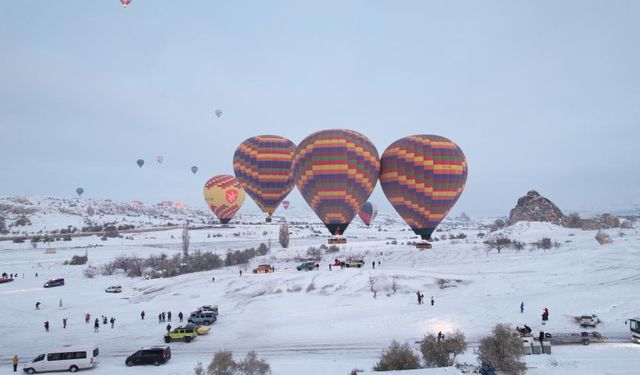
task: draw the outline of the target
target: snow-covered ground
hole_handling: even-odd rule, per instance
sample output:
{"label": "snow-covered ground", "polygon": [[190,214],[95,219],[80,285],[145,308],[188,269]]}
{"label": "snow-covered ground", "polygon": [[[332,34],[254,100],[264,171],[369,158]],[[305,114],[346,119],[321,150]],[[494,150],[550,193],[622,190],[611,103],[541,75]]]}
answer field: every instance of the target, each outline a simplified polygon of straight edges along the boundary
{"label": "snow-covered ground", "polygon": [[[266,256],[255,258],[240,277],[238,266],[162,279],[129,278],[123,275],[83,277],[84,266],[62,265],[64,261],[88,251],[90,265],[98,266],[120,255],[179,254],[181,230],[134,234],[131,239],[74,238],[72,242],[55,242],[45,247],[56,248],[56,254],[45,254],[44,248],[33,249],[29,243],[0,242],[0,271],[20,275],[13,283],[0,284],[1,331],[0,362],[8,373],[10,357],[17,353],[24,361],[48,348],[71,343],[96,343],[101,347],[100,366],[90,373],[101,374],[127,373],[190,374],[198,361],[207,364],[218,349],[232,350],[238,358],[251,349],[270,362],[274,374],[346,374],[353,368],[369,370],[392,339],[413,344],[427,334],[462,329],[471,345],[469,350],[460,360],[475,365],[474,346],[497,323],[528,324],[537,332],[581,332],[573,317],[586,313],[597,313],[603,322],[596,329],[612,341],[602,345],[553,347],[553,355],[525,357],[531,374],[636,374],[640,345],[631,344],[625,319],[640,315],[638,258],[640,254],[640,233],[636,228],[609,231],[615,243],[603,247],[594,240],[595,232],[562,228],[547,223],[519,223],[492,235],[502,234],[530,244],[546,236],[561,244],[559,249],[529,251],[529,246],[519,252],[509,249],[488,253],[477,233],[487,233],[480,223],[445,222],[439,235],[465,233],[467,239],[435,241],[431,250],[419,250],[405,243],[417,239],[394,215],[381,215],[369,229],[361,225],[356,218],[345,234],[350,240],[338,253],[325,255],[318,271],[296,272],[297,259],[306,257],[307,248],[325,243],[328,236],[312,215],[288,220],[308,222],[292,225],[292,246],[281,250],[277,240],[278,224],[236,224],[231,227],[191,231],[191,250],[212,250],[222,255],[229,249],[235,250],[270,242],[272,249]],[[162,344],[166,323],[158,324],[158,312],[173,311],[175,328],[178,311],[187,314],[199,305],[219,304],[220,316],[209,334],[189,343],[171,343],[173,357],[167,365],[156,368],[126,368],[123,360],[141,346]],[[83,321],[85,313],[116,318],[115,328],[101,327],[99,334]],[[359,269],[329,269],[328,264],[335,258],[351,257],[363,257],[366,265]],[[253,275],[250,270],[260,263],[272,263],[276,273]],[[66,286],[47,289],[41,288],[45,280],[55,277],[65,277]],[[543,307],[550,308],[550,320],[544,328],[539,322]],[[123,294],[108,294],[103,291],[109,285],[123,285]],[[427,298],[425,305],[417,305],[415,294],[419,289]],[[43,214],[38,227],[53,226]],[[48,334],[42,324],[47,319],[52,325]],[[69,318],[68,329],[62,329],[62,318]],[[522,315],[519,306],[523,300],[526,308]],[[35,310],[36,300],[42,303],[40,311]],[[147,315],[145,320],[139,319],[142,309]],[[427,302],[433,295],[434,307]]]}

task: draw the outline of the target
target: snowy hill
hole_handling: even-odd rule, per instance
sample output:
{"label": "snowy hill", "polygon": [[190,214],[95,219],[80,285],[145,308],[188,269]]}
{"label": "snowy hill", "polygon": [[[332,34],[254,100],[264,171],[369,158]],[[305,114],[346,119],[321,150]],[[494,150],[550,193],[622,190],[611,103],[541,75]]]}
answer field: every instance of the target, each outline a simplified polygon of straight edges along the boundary
{"label": "snowy hill", "polygon": [[[349,241],[334,253],[323,251],[319,271],[297,271],[295,267],[308,256],[308,249],[325,244],[329,234],[314,216],[290,218],[291,246],[283,250],[278,244],[278,223],[266,224],[262,215],[245,214],[229,228],[213,227],[191,231],[191,251],[204,250],[224,256],[227,251],[271,244],[269,254],[252,259],[249,264],[161,279],[130,278],[121,273],[87,279],[83,272],[89,266],[100,266],[120,256],[176,255],[181,253],[181,229],[144,233],[103,241],[96,237],[74,238],[72,244],[58,242],[48,245],[56,250],[52,255],[22,244],[0,242],[0,270],[20,275],[15,281],[0,285],[0,306],[4,314],[0,326],[5,338],[0,344],[0,363],[7,364],[14,351],[26,359],[47,348],[64,343],[97,342],[101,349],[101,364],[91,373],[100,374],[125,373],[190,374],[197,361],[207,364],[215,350],[228,349],[240,355],[252,349],[271,362],[274,374],[298,374],[302,365],[307,374],[347,374],[353,367],[368,370],[391,340],[413,343],[429,333],[462,330],[473,347],[496,323],[529,324],[535,331],[580,332],[574,316],[595,312],[603,321],[596,329],[616,344],[558,349],[553,357],[528,357],[529,374],[583,374],[597,366],[597,373],[626,374],[640,351],[640,347],[630,344],[625,318],[640,315],[637,287],[640,281],[636,260],[640,254],[640,233],[637,228],[608,230],[615,242],[603,247],[594,240],[596,232],[565,228],[546,223],[521,222],[490,234],[483,222],[444,221],[431,250],[419,250],[409,244],[418,239],[396,216],[383,214],[368,228],[355,219],[345,234]],[[124,358],[141,346],[161,344],[165,325],[155,319],[161,310],[188,313],[199,305],[217,303],[221,313],[210,334],[190,343],[172,342],[173,358],[167,365],[156,369],[130,369],[123,366]],[[147,214],[110,202],[89,202],[105,219],[150,221],[151,212],[172,216],[170,220],[207,218],[197,210],[176,211],[150,207]],[[42,228],[52,228],[62,219],[77,217],[81,220],[86,206],[78,201],[63,214],[54,199],[45,199],[20,206],[37,208],[30,216]],[[506,248],[499,254],[483,245],[484,239],[502,236],[528,244],[521,252]],[[84,313],[117,317],[116,328],[96,333],[83,321]],[[365,259],[363,268],[327,267],[336,257],[343,260],[350,257]],[[83,254],[87,248],[89,260],[88,266],[63,265],[74,255]],[[41,284],[51,277],[65,277],[64,287],[44,289]],[[561,245],[545,251],[530,245],[546,237]],[[268,262],[277,270],[272,274],[251,274],[251,269]],[[434,305],[415,303],[416,290],[435,301]],[[108,285],[122,285],[124,292],[117,296],[103,292]],[[540,325],[540,313],[545,306],[552,312],[547,326]],[[467,363],[476,364],[471,350],[461,358]],[[45,334],[42,324],[46,319],[52,323],[51,332]],[[69,327],[62,330],[61,319],[69,317]],[[42,303],[41,311],[33,310],[36,300]],[[524,300],[525,312],[521,314],[518,306]],[[144,309],[148,318],[142,321],[139,314]],[[151,224],[162,225],[162,218]]]}

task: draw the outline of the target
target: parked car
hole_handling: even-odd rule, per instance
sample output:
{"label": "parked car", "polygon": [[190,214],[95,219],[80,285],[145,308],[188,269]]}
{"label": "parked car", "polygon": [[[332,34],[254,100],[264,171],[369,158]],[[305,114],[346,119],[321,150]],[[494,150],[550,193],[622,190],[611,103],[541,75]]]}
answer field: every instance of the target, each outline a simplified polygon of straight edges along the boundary
{"label": "parked car", "polygon": [[297,266],[296,269],[299,271],[305,270],[308,271],[315,269],[319,267],[316,267],[317,263],[313,261],[306,261]]}
{"label": "parked car", "polygon": [[213,323],[217,320],[217,313],[210,311],[196,311],[191,313],[188,319],[188,323],[192,323],[200,325],[209,325]]}
{"label": "parked car", "polygon": [[57,279],[52,279],[44,283],[43,287],[46,288],[59,286],[63,286],[65,283],[63,278],[55,278]]}
{"label": "parked car", "polygon": [[364,263],[364,261],[360,259],[353,259],[346,261],[345,266],[349,268],[361,268]]}
{"label": "parked car", "polygon": [[66,371],[75,372],[81,369],[86,369],[95,367],[98,363],[99,350],[97,345],[86,346],[64,347],[50,350],[37,356],[31,361],[24,364],[23,369],[24,373],[32,374],[37,372],[52,371]]}
{"label": "parked car", "polygon": [[210,329],[210,326],[192,324],[188,324],[184,327],[187,328],[195,328],[197,334],[200,335],[205,335],[209,333]]}
{"label": "parked car", "polygon": [[582,315],[580,318],[580,325],[583,327],[589,327],[587,326],[595,327],[599,322],[599,318],[594,314],[590,315]]}
{"label": "parked car", "polygon": [[196,310],[199,312],[211,312],[215,314],[217,317],[218,313],[218,306],[216,305],[203,305]]}
{"label": "parked car", "polygon": [[271,271],[271,265],[267,264],[261,264],[255,269],[253,271],[254,274],[261,273],[270,273]]}
{"label": "parked car", "polygon": [[189,344],[193,339],[197,337],[197,334],[195,326],[191,326],[187,328],[186,326],[184,327],[179,327],[174,329],[164,336],[165,343],[169,343],[172,341],[178,340],[182,340]]}
{"label": "parked car", "polygon": [[118,285],[119,286],[111,286],[105,289],[105,292],[108,293],[121,293],[122,291],[122,287]]}
{"label": "parked car", "polygon": [[144,347],[139,350],[128,357],[125,362],[126,366],[145,365],[153,365],[157,366],[166,363],[171,357],[171,351],[169,346],[154,346],[152,347]]}

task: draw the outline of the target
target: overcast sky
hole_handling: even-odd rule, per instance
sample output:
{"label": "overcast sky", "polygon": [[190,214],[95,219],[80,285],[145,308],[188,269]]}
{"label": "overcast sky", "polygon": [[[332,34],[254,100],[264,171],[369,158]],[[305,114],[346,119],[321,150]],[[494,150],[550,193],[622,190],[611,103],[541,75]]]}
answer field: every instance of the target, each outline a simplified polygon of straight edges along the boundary
{"label": "overcast sky", "polygon": [[[292,1],[134,0],[126,10],[117,0],[3,1],[0,11],[0,195],[36,195],[75,196],[75,187],[83,186],[87,197],[154,203],[167,199],[204,207],[202,184],[214,174],[233,173],[231,160],[236,146],[251,135],[278,134],[298,143],[308,134],[326,128],[350,128],[366,135],[377,145],[380,155],[395,139],[414,134],[439,134],[456,142],[466,154],[469,166],[468,184],[454,211],[480,216],[505,215],[519,197],[534,188],[557,203],[565,211],[606,211],[640,205],[640,1]],[[385,209],[386,200],[378,184],[372,199]],[[220,120],[212,113],[218,107],[225,112]],[[293,204],[305,204],[295,190]],[[140,170],[134,161],[145,158],[146,165]],[[157,154],[165,157],[161,167],[154,161]],[[190,166],[199,165],[199,174],[191,175]]]}

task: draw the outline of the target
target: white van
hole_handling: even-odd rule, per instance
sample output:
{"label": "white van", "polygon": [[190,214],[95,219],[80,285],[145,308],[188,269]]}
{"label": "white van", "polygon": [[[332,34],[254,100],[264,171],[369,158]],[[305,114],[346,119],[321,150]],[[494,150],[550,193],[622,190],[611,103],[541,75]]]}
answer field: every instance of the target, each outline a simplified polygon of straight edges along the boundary
{"label": "white van", "polygon": [[25,373],[32,374],[37,372],[58,371],[68,371],[75,372],[80,369],[86,369],[95,367],[98,362],[99,349],[97,345],[91,345],[89,346],[67,346],[55,349],[39,355],[30,362],[26,363],[23,369]]}

